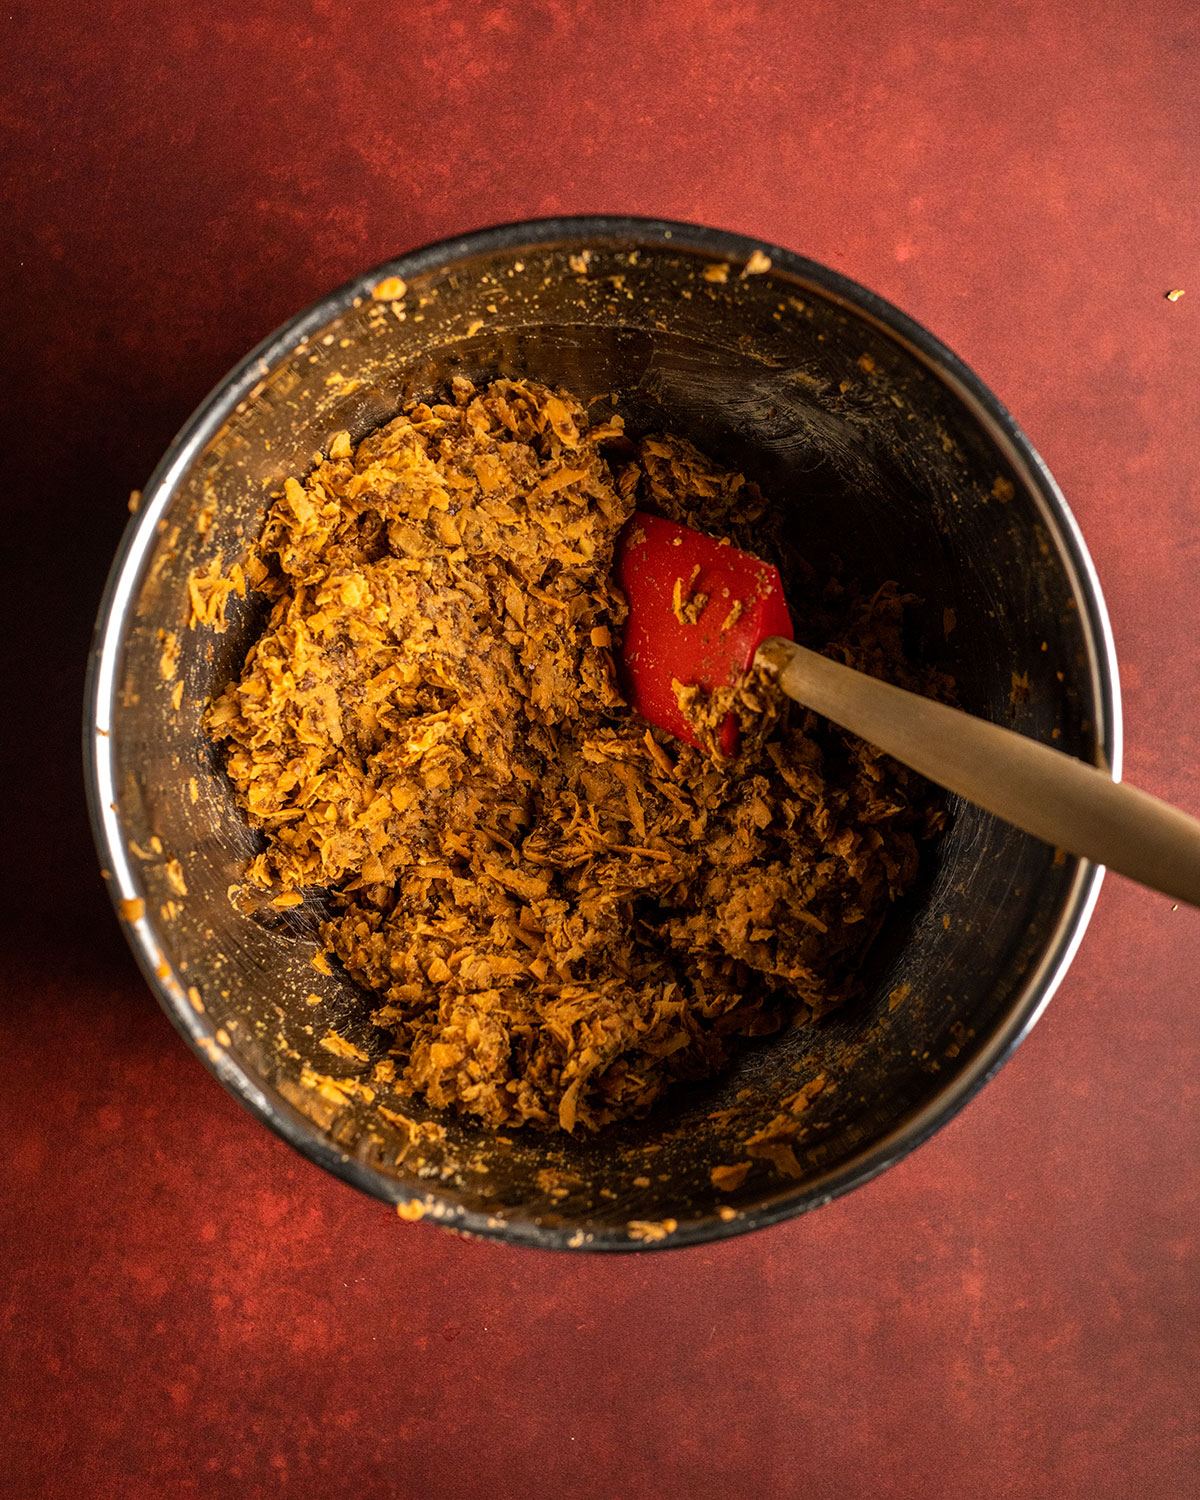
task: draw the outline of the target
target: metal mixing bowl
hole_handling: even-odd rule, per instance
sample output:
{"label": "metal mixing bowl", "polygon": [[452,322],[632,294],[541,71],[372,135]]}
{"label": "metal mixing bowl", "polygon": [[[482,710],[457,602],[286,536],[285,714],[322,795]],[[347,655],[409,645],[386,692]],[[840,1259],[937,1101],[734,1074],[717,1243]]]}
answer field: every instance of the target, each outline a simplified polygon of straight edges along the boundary
{"label": "metal mixing bowl", "polygon": [[[87,767],[97,841],[135,953],[167,1013],[208,1068],[263,1121],[321,1166],[380,1198],[467,1231],[536,1246],[609,1249],[680,1245],[739,1233],[812,1208],[879,1173],[943,1125],[1003,1063],[1039,1015],[1070,962],[1092,908],[1102,872],[953,800],[951,828],[929,854],[918,889],[894,908],[863,968],[864,994],[822,1023],[749,1045],[721,1078],[672,1092],[649,1117],[587,1140],[520,1130],[497,1138],[470,1122],[355,1088],[363,1067],[319,1047],[331,1027],[379,1059],[388,1039],[369,1024],[370,1001],[343,975],[312,968],[319,896],[288,912],[239,910],[228,895],[257,846],[201,727],[202,706],[236,671],[262,616],[252,597],[233,608],[227,633],[188,628],[190,571],[241,556],[270,495],[344,427],[356,438],[453,375],[534,377],[588,397],[613,392],[632,430],[671,429],[757,481],[778,506],[776,534],[819,567],[834,553],[868,587],[892,577],[926,601],[914,614],[914,648],[953,671],[963,707],[1119,772],[1120,728],[1116,665],[1102,598],[1080,535],[1049,473],[996,398],[938,341],[878,297],[803,257],[708,228],[636,219],[560,219],[498,228],[421,250],[358,277],[270,336],[200,405],[153,474],[119,551],[100,612],[86,710]],[[748,1159],[744,1141],[819,1071],[831,1082],[812,1102],[795,1148],[799,1177],[758,1156],[736,1192],[714,1188],[711,1169]],[[178,670],[163,660],[168,634],[178,639]]]}

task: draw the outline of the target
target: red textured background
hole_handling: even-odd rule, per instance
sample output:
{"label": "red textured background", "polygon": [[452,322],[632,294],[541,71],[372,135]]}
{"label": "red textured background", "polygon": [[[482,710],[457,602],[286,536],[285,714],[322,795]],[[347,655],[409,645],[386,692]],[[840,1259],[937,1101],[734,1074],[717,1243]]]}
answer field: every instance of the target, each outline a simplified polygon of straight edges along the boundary
{"label": "red textured background", "polygon": [[409,1226],[294,1155],[228,1099],[180,1044],[134,971],[97,878],[78,787],[77,712],[88,629],[127,500],[200,396],[268,329],[352,272],[427,240],[500,220],[558,212],[626,211],[705,221],[793,247],[865,282],[922,320],[974,366],[1024,423],[1064,487],[1089,540],[1111,608],[1124,676],[1130,779],[1200,810],[1200,401],[1200,32],[1194,0],[882,4],[540,0],[485,3],[19,0],[2,8],[0,214],[4,581],[3,1089],[0,1096],[0,1491],[5,1497],[346,1496],[458,1500],[821,1497],[1181,1497],[1199,1485],[1200,916],[1110,878],[1079,960],[1043,1022],[1000,1078],[933,1142],[869,1187],[806,1219],[714,1249],[599,1261],[463,1243],[428,1225]]}

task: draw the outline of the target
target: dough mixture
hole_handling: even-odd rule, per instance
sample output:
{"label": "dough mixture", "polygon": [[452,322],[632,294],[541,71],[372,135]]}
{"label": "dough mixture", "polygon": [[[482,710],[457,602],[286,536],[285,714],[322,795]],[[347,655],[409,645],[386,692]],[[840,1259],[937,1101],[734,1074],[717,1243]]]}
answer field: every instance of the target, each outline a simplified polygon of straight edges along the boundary
{"label": "dough mixture", "polygon": [[[341,432],[306,480],[288,479],[244,568],[249,582],[272,603],[268,624],[206,717],[247,818],[266,838],[248,876],[284,906],[312,886],[327,889],[337,914],[322,930],[329,951],[378,1001],[372,1019],[392,1036],[396,1091],[475,1115],[488,1125],[590,1130],[646,1110],[671,1082],[717,1071],[739,1041],[826,1013],[852,993],[854,970],[891,902],[915,880],[919,841],[941,827],[939,803],[924,781],[749,677],[738,694],[745,727],[737,763],[724,763],[651,728],[624,704],[613,662],[625,606],[610,577],[614,542],[636,507],[753,547],[768,508],[756,488],[670,435],[628,442],[618,417],[595,423],[568,392],[499,379],[480,391],[458,378],[445,404],[414,403],[356,446]],[[905,663],[899,633],[905,599],[891,584],[870,595],[812,577],[792,606],[805,643],[904,685],[929,688]]]}

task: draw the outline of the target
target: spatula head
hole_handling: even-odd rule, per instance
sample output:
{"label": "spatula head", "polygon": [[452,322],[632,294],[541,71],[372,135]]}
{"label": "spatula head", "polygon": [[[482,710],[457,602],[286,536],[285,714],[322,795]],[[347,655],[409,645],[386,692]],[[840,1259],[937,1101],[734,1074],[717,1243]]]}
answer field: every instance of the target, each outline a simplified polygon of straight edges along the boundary
{"label": "spatula head", "polygon": [[[777,569],[723,541],[638,510],[633,514],[619,541],[615,561],[616,578],[629,603],[629,615],[624,629],[621,662],[624,689],[631,704],[651,723],[696,746],[698,742],[678,703],[673,682],[708,690],[734,683],[747,671],[761,642],[769,636],[794,637]],[[721,728],[721,749],[730,756],[737,751],[737,724],[731,713]]]}

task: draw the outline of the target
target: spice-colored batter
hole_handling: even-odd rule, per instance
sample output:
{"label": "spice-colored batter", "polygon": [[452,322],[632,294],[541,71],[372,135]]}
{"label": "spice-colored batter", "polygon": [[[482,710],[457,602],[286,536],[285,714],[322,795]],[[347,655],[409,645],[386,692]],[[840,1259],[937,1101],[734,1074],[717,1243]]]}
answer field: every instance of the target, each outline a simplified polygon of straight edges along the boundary
{"label": "spice-colored batter", "polygon": [[[646,1109],[673,1079],[703,1077],[721,1066],[738,1040],[827,1012],[850,992],[854,967],[891,901],[914,880],[918,837],[935,831],[943,816],[924,782],[751,678],[738,695],[748,725],[737,764],[723,764],[650,728],[623,703],[612,660],[625,606],[610,577],[614,541],[635,506],[749,545],[766,506],[756,489],[673,437],[625,442],[619,420],[590,427],[586,410],[566,392],[500,380],[481,391],[458,379],[447,404],[415,403],[355,447],[343,432],[304,483],[289,478],[246,565],[247,578],[274,606],[242,672],[207,712],[242,807],[267,839],[249,878],[285,897],[303,887],[328,887],[339,910],[323,937],[352,976],[380,999],[372,1018],[394,1036],[397,1090],[480,1116],[488,1125],[593,1128]],[[904,600],[889,585],[867,601],[833,584],[815,595],[809,622],[831,654],[911,686],[897,630]]]}

